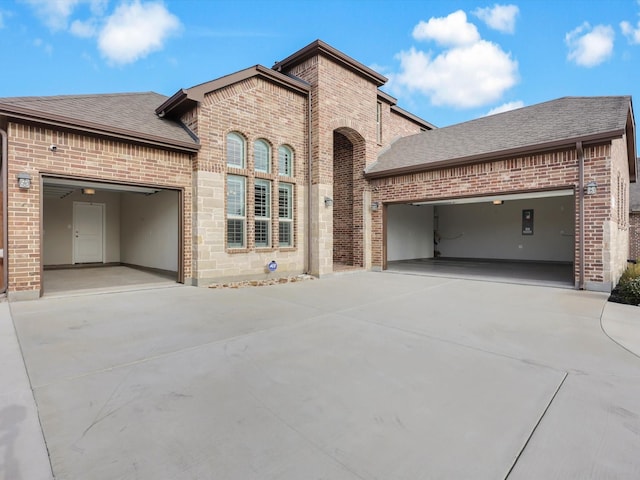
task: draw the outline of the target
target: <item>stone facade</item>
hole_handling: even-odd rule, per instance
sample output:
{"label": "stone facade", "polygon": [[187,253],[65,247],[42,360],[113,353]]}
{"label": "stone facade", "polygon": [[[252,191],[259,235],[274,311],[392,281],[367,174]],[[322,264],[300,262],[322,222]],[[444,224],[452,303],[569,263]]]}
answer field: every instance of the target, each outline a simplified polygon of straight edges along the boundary
{"label": "stone facade", "polygon": [[[579,157],[577,149],[565,147],[457,165],[367,178],[365,172],[398,137],[408,137],[434,127],[395,106],[395,99],[379,90],[386,78],[318,40],[269,69],[258,66],[177,93],[156,110],[158,121],[189,129],[192,146],[178,135],[173,140],[156,146],[145,131],[140,138],[119,138],[118,125],[111,125],[113,136],[106,130],[89,134],[86,129],[69,127],[63,130],[39,121],[2,120],[8,134],[7,183],[8,274],[10,295],[37,296],[42,287],[43,201],[42,176],[153,186],[180,191],[181,272],[185,284],[199,285],[246,280],[262,281],[274,277],[266,265],[276,260],[278,276],[325,275],[344,265],[370,269],[386,268],[386,205],[476,196],[564,190],[575,191],[575,239],[584,231],[583,265],[577,241],[574,256],[576,283],[582,271],[586,288],[609,290],[621,273],[627,252],[638,257],[639,213],[629,219],[629,165],[627,161],[628,138],[603,141],[584,149],[584,181],[597,181],[597,193],[584,196],[585,222],[580,226]],[[230,175],[244,184],[243,242],[240,247],[229,242]],[[293,245],[279,244],[279,186],[293,189]],[[265,246],[257,243],[256,220],[257,185],[270,185],[269,243]],[[243,139],[244,165],[229,166],[228,135]],[[256,170],[256,144],[259,140],[269,146],[269,171]],[[292,175],[283,175],[279,170],[278,150],[284,146],[293,154]],[[19,189],[13,180],[22,171],[33,177],[32,189]],[[47,148],[51,143],[61,147],[54,153]]]}

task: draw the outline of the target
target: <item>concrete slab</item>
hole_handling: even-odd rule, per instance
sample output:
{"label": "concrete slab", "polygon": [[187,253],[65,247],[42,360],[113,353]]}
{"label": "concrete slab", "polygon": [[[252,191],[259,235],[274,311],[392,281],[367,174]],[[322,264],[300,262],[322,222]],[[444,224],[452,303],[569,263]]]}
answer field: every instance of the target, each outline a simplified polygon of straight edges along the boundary
{"label": "concrete slab", "polygon": [[609,337],[624,348],[640,357],[640,307],[631,305],[626,305],[608,302],[604,308],[602,319],[602,328]]}
{"label": "concrete slab", "polygon": [[2,388],[0,395],[0,480],[45,480],[53,478],[48,455],[38,417],[38,413],[9,311],[9,303],[0,301],[0,372],[0,384]]}
{"label": "concrete slab", "polygon": [[54,299],[11,304],[57,479],[161,478],[290,479],[309,478],[362,479],[471,478],[590,478],[588,471],[603,473],[605,478],[627,478],[640,467],[640,416],[637,411],[640,359],[610,340],[599,326],[607,295],[552,288],[367,272],[270,287],[217,290],[187,287]]}

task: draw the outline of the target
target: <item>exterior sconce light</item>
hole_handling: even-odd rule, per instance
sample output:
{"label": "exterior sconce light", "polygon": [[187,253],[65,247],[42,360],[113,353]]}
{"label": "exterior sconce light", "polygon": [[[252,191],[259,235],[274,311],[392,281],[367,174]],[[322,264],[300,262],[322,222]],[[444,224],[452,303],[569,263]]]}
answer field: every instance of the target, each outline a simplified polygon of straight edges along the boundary
{"label": "exterior sconce light", "polygon": [[25,172],[21,172],[17,174],[18,183],[18,187],[21,189],[29,189],[31,186],[31,175]]}
{"label": "exterior sconce light", "polygon": [[82,190],[82,194],[87,195],[94,195],[95,193],[95,189],[91,188],[83,188]]}
{"label": "exterior sconce light", "polygon": [[493,200],[492,203],[494,205],[503,205],[504,201],[502,200]]}
{"label": "exterior sconce light", "polygon": [[325,207],[329,207],[333,206],[333,199],[325,196],[324,199],[324,203]]}
{"label": "exterior sconce light", "polygon": [[596,194],[597,190],[597,183],[594,181],[590,181],[592,182],[588,182],[585,187],[586,194],[591,195]]}
{"label": "exterior sconce light", "polygon": [[378,211],[380,206],[379,202],[375,201],[371,203],[371,211]]}

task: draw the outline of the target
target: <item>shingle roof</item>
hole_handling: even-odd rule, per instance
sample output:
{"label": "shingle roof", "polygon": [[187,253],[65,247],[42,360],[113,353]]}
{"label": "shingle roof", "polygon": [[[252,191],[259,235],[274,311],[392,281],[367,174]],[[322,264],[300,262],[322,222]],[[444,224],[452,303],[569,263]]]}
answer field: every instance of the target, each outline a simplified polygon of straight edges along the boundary
{"label": "shingle roof", "polygon": [[515,153],[522,153],[574,143],[579,140],[586,141],[617,137],[625,133],[631,107],[631,96],[611,96],[607,97],[567,97],[482,118],[401,138],[380,154],[376,162],[369,166],[366,171],[367,176],[376,177],[411,171],[416,171],[448,165],[470,163]]}
{"label": "shingle roof", "polygon": [[169,147],[176,147],[195,151],[198,147],[198,142],[181,123],[172,120],[160,118],[155,112],[156,108],[167,100],[166,96],[152,92],[138,93],[54,96],[44,97],[10,97],[0,98],[0,114],[20,118],[71,128],[146,142]]}

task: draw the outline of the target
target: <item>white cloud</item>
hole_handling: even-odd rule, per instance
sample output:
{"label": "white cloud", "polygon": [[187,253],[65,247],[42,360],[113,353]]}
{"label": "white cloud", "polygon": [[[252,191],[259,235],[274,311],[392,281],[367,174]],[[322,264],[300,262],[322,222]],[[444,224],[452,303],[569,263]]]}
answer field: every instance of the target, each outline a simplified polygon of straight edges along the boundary
{"label": "white cloud", "polygon": [[628,39],[629,43],[634,44],[640,44],[640,22],[637,23],[637,28],[634,28],[628,21],[624,21],[620,23],[620,27],[622,32]]}
{"label": "white cloud", "polygon": [[420,21],[413,31],[413,38],[417,40],[433,40],[444,46],[452,46],[469,45],[480,40],[480,36],[475,25],[467,22],[467,17],[464,11],[459,10],[445,17],[433,17],[426,22]]}
{"label": "white cloud", "polygon": [[487,41],[481,40],[474,44],[450,49],[432,58],[430,54],[413,49],[399,54],[402,72],[393,77],[394,83],[411,91],[417,91],[429,96],[433,104],[465,108],[477,107],[499,100],[505,91],[517,83],[517,62],[511,59],[510,55],[501,50],[499,46]]}
{"label": "white cloud", "polygon": [[498,45],[481,38],[475,25],[469,22],[464,11],[457,11],[445,17],[432,18],[427,21],[422,21],[414,28],[413,35],[415,39],[433,41],[444,47],[438,52],[426,52],[413,47],[396,55],[400,62],[399,72],[387,74],[389,90],[400,97],[416,92],[428,96],[434,105],[461,108],[473,108],[493,103],[499,100],[506,91],[518,82],[518,63]]}
{"label": "white cloud", "polygon": [[101,52],[109,61],[115,64],[124,64],[131,63],[146,56],[150,53],[161,49],[167,37],[179,30],[181,25],[179,19],[168,11],[162,2],[150,2],[142,3],[138,0],[128,3],[121,4],[107,20],[105,26],[99,34],[98,45]]}
{"label": "white cloud", "polygon": [[603,25],[598,25],[593,28],[586,22],[572,31],[566,34],[565,41],[570,50],[567,57],[570,61],[574,61],[578,65],[588,67],[597,66],[609,58],[612,54],[615,34],[612,27]]}
{"label": "white cloud", "polygon": [[97,31],[96,26],[96,19],[90,19],[86,21],[75,20],[71,24],[69,30],[72,34],[78,37],[85,38],[90,38],[95,36]]}
{"label": "white cloud", "polygon": [[38,48],[43,50],[47,55],[51,56],[53,52],[53,48],[51,44],[45,42],[41,39],[39,38],[35,38],[33,42],[33,45]]}
{"label": "white cloud", "polygon": [[26,3],[30,5],[34,10],[36,14],[50,29],[55,31],[59,30],[63,30],[67,28],[68,20],[76,6],[80,3],[81,0],[26,0]]}
{"label": "white cloud", "polygon": [[480,8],[476,9],[473,13],[490,27],[503,33],[514,33],[516,18],[519,12],[519,8],[514,5],[499,5],[497,4],[492,7]]}
{"label": "white cloud", "polygon": [[509,111],[517,109],[524,107],[524,102],[519,100],[505,103],[501,105],[490,110],[485,116],[488,116]]}

